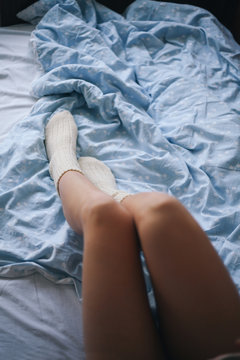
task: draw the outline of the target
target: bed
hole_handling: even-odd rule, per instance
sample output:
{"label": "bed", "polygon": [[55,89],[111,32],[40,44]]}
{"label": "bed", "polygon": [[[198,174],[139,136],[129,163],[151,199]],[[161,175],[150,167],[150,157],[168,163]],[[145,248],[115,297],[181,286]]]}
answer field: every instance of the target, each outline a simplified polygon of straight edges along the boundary
{"label": "bed", "polygon": [[[83,246],[83,238],[70,229],[63,216],[61,205],[48,171],[48,164],[44,144],[44,127],[52,113],[60,109],[71,110],[78,125],[78,155],[98,157],[112,169],[120,189],[133,193],[156,190],[176,196],[189,210],[206,232],[230,273],[240,292],[240,189],[239,185],[240,155],[240,47],[228,29],[206,10],[195,6],[143,0],[134,1],[122,15],[92,0],[39,0],[17,14],[24,23],[0,28],[0,76],[1,82],[0,113],[1,117],[0,138],[0,319],[3,326],[0,336],[0,359],[23,359],[84,359],[84,349],[81,318],[81,281]],[[154,299],[147,270],[142,258],[150,303],[154,312]]]}

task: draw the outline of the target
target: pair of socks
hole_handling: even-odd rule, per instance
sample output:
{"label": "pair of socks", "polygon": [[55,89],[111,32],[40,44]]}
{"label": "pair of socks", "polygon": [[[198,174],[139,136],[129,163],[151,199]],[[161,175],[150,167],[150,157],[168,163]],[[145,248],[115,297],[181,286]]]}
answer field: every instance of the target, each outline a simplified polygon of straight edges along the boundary
{"label": "pair of socks", "polygon": [[77,160],[76,153],[76,145],[78,132],[76,124],[72,115],[69,111],[64,110],[53,115],[49,121],[45,129],[45,141],[46,149],[49,161],[49,171],[51,176],[54,181],[57,191],[58,189],[61,178],[67,171],[76,171],[87,177],[95,186],[105,193],[113,197],[116,201],[120,202],[129,194],[123,191],[117,189],[115,179],[110,169],[102,162],[92,157],[81,157]]}

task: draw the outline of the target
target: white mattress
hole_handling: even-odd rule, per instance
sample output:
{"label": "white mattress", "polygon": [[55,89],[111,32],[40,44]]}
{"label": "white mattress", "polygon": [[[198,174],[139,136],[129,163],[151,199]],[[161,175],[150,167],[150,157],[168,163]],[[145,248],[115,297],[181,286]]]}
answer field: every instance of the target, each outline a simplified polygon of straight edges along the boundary
{"label": "white mattress", "polygon": [[[39,274],[35,274],[24,278],[12,279],[0,278],[0,359],[15,360],[19,359],[24,360],[30,359],[39,360],[71,360],[84,359],[82,328],[81,303],[78,298],[73,285],[58,285],[49,281]],[[30,111],[36,99],[31,96],[31,84],[34,79],[39,76],[41,71],[38,65],[34,62],[29,43],[30,36],[33,26],[24,24],[0,29],[0,139],[5,136],[10,128],[25,117]]]}

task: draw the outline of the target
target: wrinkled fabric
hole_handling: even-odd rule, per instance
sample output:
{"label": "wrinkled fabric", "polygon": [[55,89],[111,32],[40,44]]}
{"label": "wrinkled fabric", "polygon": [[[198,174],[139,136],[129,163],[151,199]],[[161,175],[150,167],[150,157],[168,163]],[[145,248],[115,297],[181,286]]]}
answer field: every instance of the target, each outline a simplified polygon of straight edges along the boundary
{"label": "wrinkled fabric", "polygon": [[32,106],[37,101],[29,93],[29,89],[34,78],[38,78],[41,74],[33,57],[29,45],[29,37],[34,28],[31,24],[21,24],[8,27],[0,27],[0,125],[0,143],[2,137],[6,135],[14,124],[19,121],[28,114]]}
{"label": "wrinkled fabric", "polygon": [[51,359],[62,360],[85,360],[82,321],[82,306],[77,297],[73,285],[56,285],[46,279],[39,274],[34,274],[28,277],[12,279],[0,278],[0,292],[1,296],[0,315],[1,328],[0,335],[0,359],[15,360],[19,359],[24,360],[47,360]]}
{"label": "wrinkled fabric", "polygon": [[24,274],[28,269],[39,268],[53,278],[64,279],[70,277],[81,281],[81,271],[83,239],[71,230],[64,219],[61,205],[48,171],[48,163],[44,146],[44,128],[51,114],[64,108],[71,111],[78,126],[78,156],[93,156],[105,162],[113,171],[120,189],[134,193],[141,191],[161,191],[175,196],[183,203],[204,229],[227,267],[235,283],[240,291],[240,191],[239,180],[240,160],[239,151],[240,117],[240,100],[239,83],[240,48],[231,35],[208,11],[192,6],[142,0],[137,0],[129,6],[124,15],[120,15],[93,1],[79,0],[40,0],[19,15],[26,20],[38,24],[31,40],[35,55],[45,74],[33,83],[32,94],[39,99],[30,114],[19,124],[0,145],[0,208],[1,241],[0,246],[0,275]]}

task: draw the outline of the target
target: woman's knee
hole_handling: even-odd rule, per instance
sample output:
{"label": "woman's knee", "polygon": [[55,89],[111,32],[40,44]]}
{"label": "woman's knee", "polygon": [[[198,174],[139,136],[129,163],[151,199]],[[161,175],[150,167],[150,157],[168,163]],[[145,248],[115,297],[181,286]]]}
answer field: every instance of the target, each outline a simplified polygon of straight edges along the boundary
{"label": "woman's knee", "polygon": [[140,233],[144,232],[145,234],[151,232],[158,230],[158,232],[162,231],[163,232],[167,231],[169,233],[174,229],[184,222],[187,214],[186,210],[180,202],[175,198],[166,194],[154,192],[147,195],[142,203],[142,209],[140,210],[136,219],[136,223],[138,230]]}
{"label": "woman's knee", "polygon": [[83,224],[87,224],[91,226],[104,227],[110,226],[114,226],[117,228],[130,221],[130,216],[126,210],[122,208],[123,207],[110,197],[106,196],[99,199],[92,204],[89,204],[87,209],[85,211],[83,220]]}
{"label": "woman's knee", "polygon": [[145,220],[149,220],[154,219],[157,217],[163,216],[167,217],[174,214],[179,212],[183,207],[179,201],[175,198],[164,193],[156,192],[146,193],[138,194],[141,195],[141,202],[142,206],[138,209],[137,220],[142,224]]}

